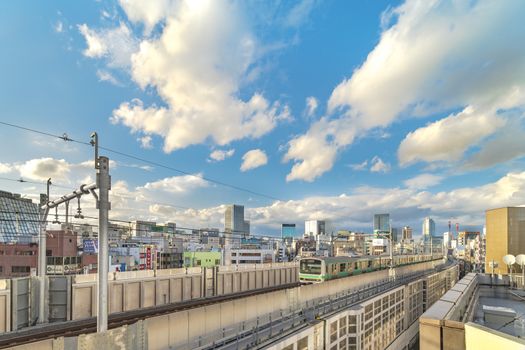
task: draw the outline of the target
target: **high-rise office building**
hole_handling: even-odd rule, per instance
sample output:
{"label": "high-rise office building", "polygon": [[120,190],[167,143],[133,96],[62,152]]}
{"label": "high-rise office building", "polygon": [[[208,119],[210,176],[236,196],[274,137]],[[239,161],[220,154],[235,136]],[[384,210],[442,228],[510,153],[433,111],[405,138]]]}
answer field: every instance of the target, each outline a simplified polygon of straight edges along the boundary
{"label": "high-rise office building", "polygon": [[389,234],[390,232],[390,215],[388,214],[374,214],[374,234]]}
{"label": "high-rise office building", "polygon": [[411,227],[409,226],[404,226],[402,232],[402,239],[405,240],[411,240],[412,238],[412,231],[413,231]]}
{"label": "high-rise office building", "polygon": [[308,220],[306,221],[305,222],[305,236],[313,235],[314,236],[321,235],[325,235],[326,233],[326,228],[325,221],[317,220]]}
{"label": "high-rise office building", "polygon": [[282,238],[286,238],[295,237],[296,231],[296,225],[294,224],[282,224],[281,227],[281,236]]}
{"label": "high-rise office building", "polygon": [[423,236],[435,236],[435,224],[434,220],[429,217],[426,217],[423,222],[422,228],[422,232]]}
{"label": "high-rise office building", "polygon": [[244,220],[244,226],[243,233],[245,233],[247,235],[251,234],[250,233],[250,221],[248,220]]}
{"label": "high-rise office building", "polygon": [[32,243],[37,242],[40,230],[39,223],[39,208],[37,203],[33,203],[30,199],[23,198],[18,194],[14,194],[0,190],[0,242],[5,243]]}
{"label": "high-rise office building", "polygon": [[[485,266],[485,271],[489,273],[504,274],[508,273],[508,269],[502,258],[508,254],[516,255],[521,254],[525,254],[525,207],[506,207],[486,211],[486,243]],[[499,265],[492,270],[491,262]],[[519,266],[514,265],[514,272]]]}
{"label": "high-rise office building", "polygon": [[[233,204],[226,207],[225,216],[225,232],[227,233],[239,235],[245,232],[245,230],[247,227],[245,224],[244,215],[244,206],[238,205]],[[249,222],[248,224],[248,228],[249,230]]]}
{"label": "high-rise office building", "polygon": [[393,242],[398,242],[399,234],[399,229],[397,228],[391,228],[391,233]]}

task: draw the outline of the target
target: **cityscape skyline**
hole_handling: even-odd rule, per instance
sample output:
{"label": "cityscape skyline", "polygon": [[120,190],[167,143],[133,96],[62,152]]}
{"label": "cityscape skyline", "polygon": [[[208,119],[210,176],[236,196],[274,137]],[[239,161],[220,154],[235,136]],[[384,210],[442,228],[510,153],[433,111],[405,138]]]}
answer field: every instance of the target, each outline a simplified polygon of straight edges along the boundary
{"label": "cityscape skyline", "polygon": [[[129,6],[119,2],[85,4],[82,12],[72,3],[28,6],[5,2],[0,5],[4,41],[12,54],[0,58],[3,81],[0,100],[5,109],[1,121],[86,142],[91,131],[98,131],[104,146],[187,172],[183,174],[111,153],[113,182],[114,218],[182,222],[191,227],[222,227],[226,202],[244,204],[252,231],[279,235],[281,222],[303,223],[307,219],[331,220],[338,228],[368,230],[373,213],[390,212],[393,226],[419,228],[424,217],[434,217],[437,235],[448,230],[447,221],[482,229],[485,208],[523,205],[525,182],[523,154],[523,122],[522,94],[524,83],[520,74],[507,74],[505,59],[492,56],[494,52],[514,52],[513,37],[505,35],[507,27],[515,28],[514,35],[522,35],[521,6],[513,4],[427,5],[417,12],[413,1],[399,2],[378,1],[368,5],[306,1],[295,4],[246,6],[232,1],[226,8],[215,2],[200,2],[200,7],[159,5],[157,18],[143,16],[149,9]],[[95,177],[91,167],[92,149],[3,125],[0,134],[13,149],[1,152],[0,175],[5,178],[41,182],[51,177],[53,182],[71,189]],[[204,62],[190,60],[188,55],[162,56],[162,50],[154,51],[168,63],[166,80],[153,71],[140,71],[137,59],[149,59],[139,48],[148,45],[158,48],[162,37],[185,43],[198,42],[200,46],[188,46],[192,53],[210,58]],[[420,38],[431,32],[430,23],[441,28],[445,17],[454,23],[458,38],[436,54]],[[168,90],[174,76],[184,71],[199,87],[220,86],[210,109],[201,109],[203,97],[186,81]],[[0,187],[36,200],[44,185],[3,180]],[[427,66],[397,57],[395,52],[407,42],[420,49]],[[191,36],[191,31],[205,30],[193,22],[202,17],[210,28],[218,28],[212,42]],[[189,116],[176,108],[178,96],[199,113],[194,127],[187,123]],[[381,86],[384,108],[375,109],[376,101],[365,81]],[[181,18],[190,31],[167,31],[173,17]],[[203,176],[265,195],[260,196],[205,181]],[[449,89],[457,77],[474,76],[476,82],[466,79],[460,90]],[[431,37],[437,43],[448,33],[442,28]],[[163,123],[140,124],[142,119],[151,121],[156,112]],[[489,77],[498,75],[499,83],[492,90]],[[230,20],[231,27],[221,28],[221,17]],[[385,46],[394,48],[391,55],[382,55]],[[228,51],[242,42],[244,51]],[[441,67],[457,67],[452,76]],[[513,54],[518,61],[525,56],[521,50]],[[447,89],[433,91],[440,81]],[[407,83],[400,88],[395,82],[400,79]],[[468,18],[481,27],[469,26]],[[374,74],[376,65],[384,74]],[[29,23],[22,32],[20,23]],[[221,133],[222,126],[232,133]],[[52,195],[62,193],[54,187]],[[326,39],[344,36],[345,40]],[[93,203],[85,204],[88,213]]]}
{"label": "cityscape skyline", "polygon": [[107,349],[233,349],[294,350],[349,349],[463,350],[525,348],[525,53],[525,1],[376,0],[372,1],[272,0],[114,0],[22,2],[0,0],[0,138],[0,348]]}

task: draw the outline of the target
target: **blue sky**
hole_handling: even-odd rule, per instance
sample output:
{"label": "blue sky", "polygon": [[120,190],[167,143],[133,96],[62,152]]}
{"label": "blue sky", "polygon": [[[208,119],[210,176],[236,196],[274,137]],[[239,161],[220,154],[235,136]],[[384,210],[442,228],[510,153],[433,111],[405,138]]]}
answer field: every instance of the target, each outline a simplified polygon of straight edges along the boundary
{"label": "blue sky", "polygon": [[[433,216],[441,233],[449,220],[477,228],[484,223],[484,210],[495,207],[525,205],[525,161],[524,100],[525,91],[524,4],[518,1],[421,2],[413,1],[297,1],[293,2],[177,1],[121,1],[1,2],[0,7],[0,41],[4,51],[0,58],[0,120],[88,142],[92,130],[98,131],[102,145],[175,168],[278,198],[278,201],[225,187],[112,154],[113,216],[121,219],[137,218],[174,221],[185,227],[220,226],[225,203],[244,204],[255,233],[276,233],[281,222],[301,223],[306,219],[330,219],[335,227],[371,231],[373,213],[390,212],[395,226],[411,225],[419,232],[424,216]],[[3,126],[0,131],[5,146],[0,151],[0,177],[42,181],[51,176],[55,182],[71,188],[93,179],[94,171],[90,168],[91,148]],[[36,196],[42,189],[40,185],[2,181],[0,189]],[[55,188],[57,195],[66,190]]]}

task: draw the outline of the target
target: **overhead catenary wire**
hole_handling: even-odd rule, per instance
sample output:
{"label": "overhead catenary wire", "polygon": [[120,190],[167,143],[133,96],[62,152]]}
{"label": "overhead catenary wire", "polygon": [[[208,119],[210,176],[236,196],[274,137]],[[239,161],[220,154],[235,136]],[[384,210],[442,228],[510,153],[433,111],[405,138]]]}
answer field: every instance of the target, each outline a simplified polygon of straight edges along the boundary
{"label": "overhead catenary wire", "polygon": [[[274,239],[280,239],[281,237],[277,236],[258,234],[248,233],[244,231],[233,230],[231,231],[225,231],[214,228],[200,228],[176,226],[176,230],[197,232],[200,237],[203,232],[216,232],[221,236],[232,234],[244,238],[249,237]],[[50,220],[42,221],[38,219],[31,219],[21,218],[17,219],[13,218],[10,219],[0,218],[0,222],[22,222],[38,224],[37,223],[57,224]],[[68,225],[90,226],[88,227],[98,228],[98,225],[80,221],[69,221]],[[124,223],[129,225],[133,225],[133,221],[117,219],[109,219],[110,224]],[[131,231],[145,233],[156,233],[151,230],[127,227],[125,228]],[[98,220],[98,217],[90,216],[84,216],[84,219]],[[0,213],[5,213],[20,214],[20,212],[10,211],[0,211]],[[59,217],[65,217],[67,214],[58,214]],[[31,237],[36,237],[39,235],[31,235]],[[66,224],[64,221],[59,224]],[[178,234],[176,231],[172,234]],[[164,233],[171,234],[171,233],[164,232]],[[28,213],[32,215],[34,213]]]}
{"label": "overhead catenary wire", "polygon": [[[37,181],[27,180],[21,177],[22,178],[15,179],[17,178],[0,177],[0,180],[7,181],[23,183],[35,184],[40,185],[46,185],[46,181],[39,182]],[[67,189],[71,189],[73,186],[68,187],[68,186],[57,184],[51,182],[51,186]]]}
{"label": "overhead catenary wire", "polygon": [[[117,150],[112,149],[107,147],[99,146],[99,149],[131,159],[138,161],[161,168],[163,168],[181,174],[198,178],[208,182],[251,194],[268,199],[280,201],[280,199],[276,197],[242,187],[234,185],[221,181],[179,169],[167,165],[130,154]],[[34,129],[11,123],[0,121],[0,124],[26,131],[35,133],[59,139],[68,142],[72,142],[84,145],[90,146],[92,145],[88,142],[81,141],[70,138],[65,132],[63,135],[59,135]]]}

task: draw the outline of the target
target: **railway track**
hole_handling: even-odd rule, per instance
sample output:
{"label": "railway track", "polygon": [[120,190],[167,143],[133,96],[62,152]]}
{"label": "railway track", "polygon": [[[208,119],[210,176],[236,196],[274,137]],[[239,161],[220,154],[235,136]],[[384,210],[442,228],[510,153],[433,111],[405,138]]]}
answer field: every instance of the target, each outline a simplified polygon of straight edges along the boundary
{"label": "railway track", "polygon": [[[173,304],[169,304],[141,309],[125,312],[110,314],[108,320],[108,328],[111,329],[135,323],[141,320],[153,317],[227,301],[233,300],[238,298],[247,297],[300,286],[299,282],[273,287],[207,298],[196,299]],[[97,328],[97,320],[95,316],[87,319],[53,323],[41,325],[7,333],[0,335],[0,349],[27,344],[34,342],[61,337],[71,337],[83,334],[96,332]]]}

